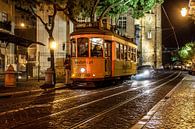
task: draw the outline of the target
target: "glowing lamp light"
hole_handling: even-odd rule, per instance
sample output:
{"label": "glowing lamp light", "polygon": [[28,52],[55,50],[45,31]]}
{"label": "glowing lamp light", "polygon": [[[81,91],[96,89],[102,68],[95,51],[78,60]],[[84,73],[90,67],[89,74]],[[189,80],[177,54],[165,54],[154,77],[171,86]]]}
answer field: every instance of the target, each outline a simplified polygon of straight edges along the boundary
{"label": "glowing lamp light", "polygon": [[186,8],[182,8],[181,10],[181,14],[184,18],[187,14],[187,9]]}
{"label": "glowing lamp light", "polygon": [[57,47],[57,45],[55,41],[52,41],[50,44],[50,48],[52,49],[56,49]]}
{"label": "glowing lamp light", "polygon": [[25,27],[25,24],[23,23],[20,24],[21,27]]}

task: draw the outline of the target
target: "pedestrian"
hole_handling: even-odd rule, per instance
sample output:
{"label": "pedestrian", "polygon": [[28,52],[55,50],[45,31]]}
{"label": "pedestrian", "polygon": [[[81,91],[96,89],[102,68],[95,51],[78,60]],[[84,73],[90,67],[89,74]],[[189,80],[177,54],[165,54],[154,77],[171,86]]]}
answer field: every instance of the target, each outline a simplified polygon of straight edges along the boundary
{"label": "pedestrian", "polygon": [[71,73],[71,60],[70,55],[67,55],[65,61],[65,72],[66,70],[65,75],[66,73],[65,78],[65,83],[66,85],[70,85],[71,83],[70,77]]}

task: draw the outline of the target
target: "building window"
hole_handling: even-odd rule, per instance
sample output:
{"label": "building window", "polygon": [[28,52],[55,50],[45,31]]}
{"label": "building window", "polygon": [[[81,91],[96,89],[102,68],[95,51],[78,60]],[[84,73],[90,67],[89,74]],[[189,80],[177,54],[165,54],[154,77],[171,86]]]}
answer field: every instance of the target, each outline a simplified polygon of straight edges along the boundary
{"label": "building window", "polygon": [[147,32],[147,37],[148,39],[152,39],[152,32],[150,31]]}
{"label": "building window", "polygon": [[118,24],[120,29],[122,29],[126,31],[127,20],[126,17],[119,17]]}
{"label": "building window", "polygon": [[8,21],[8,14],[4,12],[2,12],[2,19],[3,23],[4,21]]}

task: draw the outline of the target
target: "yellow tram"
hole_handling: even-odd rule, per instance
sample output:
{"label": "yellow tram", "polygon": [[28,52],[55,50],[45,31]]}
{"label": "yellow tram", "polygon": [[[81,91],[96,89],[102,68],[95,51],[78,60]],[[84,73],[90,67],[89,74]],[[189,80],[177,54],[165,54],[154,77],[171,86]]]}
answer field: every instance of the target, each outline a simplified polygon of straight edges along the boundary
{"label": "yellow tram", "polygon": [[113,79],[122,79],[130,76],[136,74],[137,54],[137,47],[135,43],[134,43],[128,38],[123,37],[116,34],[111,31],[107,30],[103,30],[96,28],[81,28],[71,34],[71,79],[75,82],[92,82],[108,80]]}

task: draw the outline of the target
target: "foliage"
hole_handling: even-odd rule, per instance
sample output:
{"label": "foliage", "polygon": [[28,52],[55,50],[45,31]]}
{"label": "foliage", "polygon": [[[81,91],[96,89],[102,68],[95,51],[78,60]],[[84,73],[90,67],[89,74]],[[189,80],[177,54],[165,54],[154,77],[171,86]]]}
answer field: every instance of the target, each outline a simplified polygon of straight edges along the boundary
{"label": "foliage", "polygon": [[116,16],[120,14],[126,13],[126,12],[130,11],[133,17],[136,18],[142,17],[146,11],[147,12],[149,11],[158,3],[160,4],[164,1],[162,0],[15,0],[18,4],[18,2],[23,6],[27,5],[27,7],[30,5],[36,7],[37,7],[38,4],[39,6],[44,3],[52,5],[53,4],[57,4],[59,10],[65,9],[64,12],[72,21],[76,21],[76,20],[80,14],[83,17],[90,17],[90,20],[93,22],[95,16],[95,14],[98,19],[95,20],[97,21],[101,21],[104,16]]}
{"label": "foliage", "polygon": [[195,42],[189,42],[191,43],[186,43],[185,46],[182,47],[179,51],[180,52],[178,52],[180,57],[183,61],[190,60],[192,61],[195,57]]}
{"label": "foliage", "polygon": [[[96,14],[100,17],[100,21],[102,17],[107,15],[112,16],[113,16],[131,11],[131,13],[134,18],[138,18],[144,15],[144,13],[145,13],[151,10],[157,3],[162,4],[163,0],[100,0],[96,9]],[[88,8],[93,8],[92,3],[91,6],[88,6]],[[95,0],[90,0],[93,1],[94,1]],[[93,3],[95,2],[91,2]]]}

